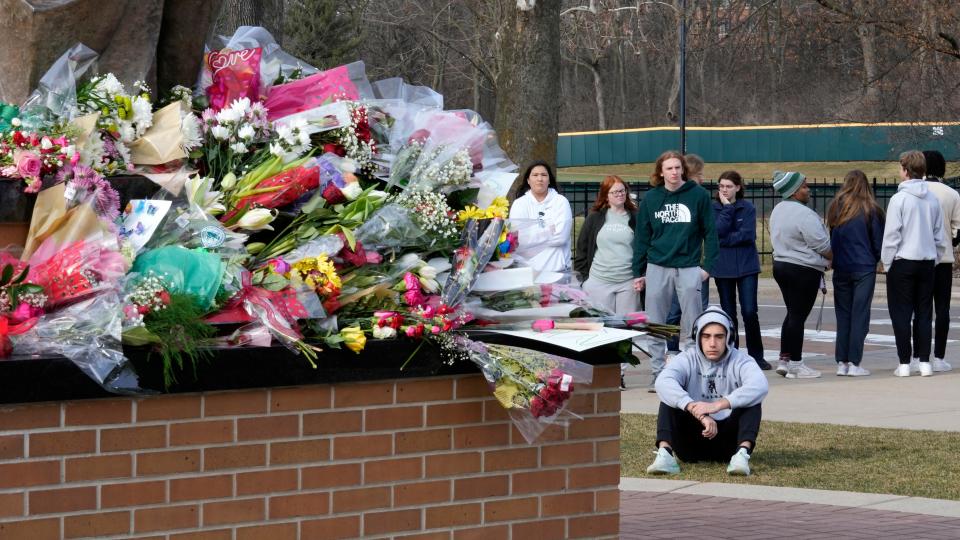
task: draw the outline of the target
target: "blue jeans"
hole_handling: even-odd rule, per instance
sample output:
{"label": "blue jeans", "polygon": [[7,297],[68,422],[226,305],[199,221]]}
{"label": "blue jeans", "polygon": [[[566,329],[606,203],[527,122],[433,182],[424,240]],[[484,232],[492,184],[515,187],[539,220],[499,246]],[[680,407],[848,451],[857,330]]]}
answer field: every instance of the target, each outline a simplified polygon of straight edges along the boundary
{"label": "blue jeans", "polygon": [[735,345],[739,349],[739,336],[737,310],[737,298],[739,290],[740,309],[745,331],[748,354],[758,363],[765,358],[759,322],[757,293],[758,293],[758,274],[752,274],[738,278],[714,278],[718,292],[721,307],[730,317],[734,323]]}
{"label": "blue jeans", "polygon": [[[679,325],[681,321],[682,313],[678,296],[674,294],[670,310],[666,320],[666,324]],[[703,282],[701,290],[702,311],[706,310],[709,304],[709,278]],[[668,341],[668,350],[674,352],[679,352],[679,338],[675,338]]]}
{"label": "blue jeans", "polygon": [[842,272],[834,270],[833,274],[834,300],[837,323],[837,331],[835,347],[836,362],[849,362],[858,366],[862,359],[865,338],[868,332],[876,275],[874,271],[860,272]]}

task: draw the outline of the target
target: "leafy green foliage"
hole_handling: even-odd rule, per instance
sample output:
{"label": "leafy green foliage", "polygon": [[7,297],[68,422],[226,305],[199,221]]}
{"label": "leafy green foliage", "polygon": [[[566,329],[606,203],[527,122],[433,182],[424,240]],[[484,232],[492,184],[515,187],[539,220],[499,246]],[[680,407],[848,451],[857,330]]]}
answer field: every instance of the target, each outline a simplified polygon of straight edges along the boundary
{"label": "leafy green foliage", "polygon": [[365,31],[361,17],[360,2],[345,2],[338,0],[293,0],[286,10],[284,48],[291,54],[318,68],[331,68],[356,59],[356,50],[365,38]]}
{"label": "leafy green foliage", "polygon": [[[151,312],[144,317],[145,329],[158,338],[156,349],[163,362],[163,376],[165,389],[176,382],[176,370],[182,370],[184,366],[184,359],[188,360],[196,377],[197,364],[204,359],[209,359],[211,352],[206,347],[207,341],[215,335],[216,329],[202,320],[207,311],[200,307],[193,295],[178,293],[170,293],[170,302],[164,309]],[[153,341],[146,337],[145,341]],[[146,336],[139,336],[142,340]]]}

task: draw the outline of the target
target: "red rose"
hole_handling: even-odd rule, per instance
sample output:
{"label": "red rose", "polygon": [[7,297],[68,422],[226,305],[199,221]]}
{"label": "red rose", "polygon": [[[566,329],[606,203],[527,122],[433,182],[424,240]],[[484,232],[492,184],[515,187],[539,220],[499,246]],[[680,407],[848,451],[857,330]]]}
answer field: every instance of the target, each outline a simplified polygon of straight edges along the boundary
{"label": "red rose", "polygon": [[323,146],[324,153],[332,153],[342,157],[346,156],[346,152],[343,146],[335,143],[328,143]]}

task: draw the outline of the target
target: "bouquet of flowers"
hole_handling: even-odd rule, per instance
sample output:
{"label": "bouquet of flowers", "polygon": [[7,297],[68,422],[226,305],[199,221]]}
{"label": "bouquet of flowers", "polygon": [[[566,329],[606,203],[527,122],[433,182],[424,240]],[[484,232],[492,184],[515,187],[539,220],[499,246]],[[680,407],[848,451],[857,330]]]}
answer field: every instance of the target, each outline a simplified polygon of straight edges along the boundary
{"label": "bouquet of flowers", "polygon": [[0,269],[0,359],[9,356],[12,351],[11,335],[18,335],[27,331],[35,324],[37,319],[43,312],[43,307],[46,303],[46,297],[42,286],[31,283],[27,280],[29,268],[3,253],[0,256],[0,262],[5,262]]}
{"label": "bouquet of flowers", "polygon": [[494,218],[489,220],[478,220],[470,219],[465,223],[460,247],[455,250],[453,260],[453,267],[443,288],[442,298],[444,303],[451,306],[459,306],[470,292],[480,274],[492,257],[504,225],[504,221],[500,218]]}
{"label": "bouquet of flowers", "polygon": [[239,175],[245,173],[263,160],[263,156],[255,152],[270,140],[272,127],[267,119],[267,111],[261,102],[251,102],[248,98],[244,97],[233,101],[224,108],[217,111],[211,108],[204,110],[201,116],[201,128],[204,140],[201,150],[207,169],[207,175],[221,180],[231,173]]}
{"label": "bouquet of flowers", "polygon": [[490,385],[497,400],[508,412],[514,424],[531,445],[549,425],[575,416],[565,408],[577,385],[592,383],[593,368],[588,364],[562,357],[518,347],[476,342],[462,336],[453,336],[445,343],[445,350],[456,355],[464,355],[479,367]]}
{"label": "bouquet of flowers", "polygon": [[11,125],[14,129],[5,132],[0,129],[0,177],[23,180],[26,185],[25,193],[37,193],[42,185],[42,176],[54,173],[66,165],[76,164],[81,158],[75,147],[65,135],[53,136],[17,129],[20,120],[14,118]]}
{"label": "bouquet of flowers", "polygon": [[457,224],[456,215],[448,203],[446,197],[437,192],[411,191],[406,191],[391,199],[394,203],[411,211],[414,222],[426,235],[425,242],[428,247],[444,247],[456,242],[458,238],[460,229]]}

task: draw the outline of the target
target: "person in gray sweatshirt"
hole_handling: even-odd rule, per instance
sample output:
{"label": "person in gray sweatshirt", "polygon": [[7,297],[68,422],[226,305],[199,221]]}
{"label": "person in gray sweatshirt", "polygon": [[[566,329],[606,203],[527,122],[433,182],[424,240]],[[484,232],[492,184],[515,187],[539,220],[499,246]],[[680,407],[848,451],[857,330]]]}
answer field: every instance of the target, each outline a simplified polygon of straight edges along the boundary
{"label": "person in gray sweatshirt", "polygon": [[679,474],[677,457],[686,462],[709,461],[729,461],[727,472],[733,475],[750,475],[749,458],[755,446],[761,420],[761,403],[768,391],[767,379],[753,358],[734,347],[733,324],[729,316],[719,308],[710,307],[695,319],[693,335],[696,344],[674,358],[660,374],[655,383],[657,393],[661,401],[657,422],[656,459],[647,469],[648,474]]}
{"label": "person in gray sweatshirt", "polygon": [[784,199],[772,210],[769,221],[774,263],[773,276],[783,296],[787,312],[781,327],[780,357],[776,369],[777,373],[788,378],[816,378],[821,376],[821,372],[804,365],[802,355],[805,322],[815,303],[818,290],[825,290],[824,273],[832,257],[829,233],[819,215],[807,205],[811,197],[805,177],[800,173],[775,171],[774,176],[774,188]]}
{"label": "person in gray sweatshirt", "polygon": [[893,374],[899,377],[909,377],[911,357],[919,357],[919,370],[921,377],[934,374],[930,361],[935,264],[946,254],[948,244],[944,242],[944,227],[942,213],[938,199],[928,188],[924,176],[926,172],[926,160],[921,152],[915,150],[902,153],[900,157],[900,171],[901,181],[896,194],[889,200],[881,252],[881,261],[887,273],[886,283],[889,309],[900,364]]}

